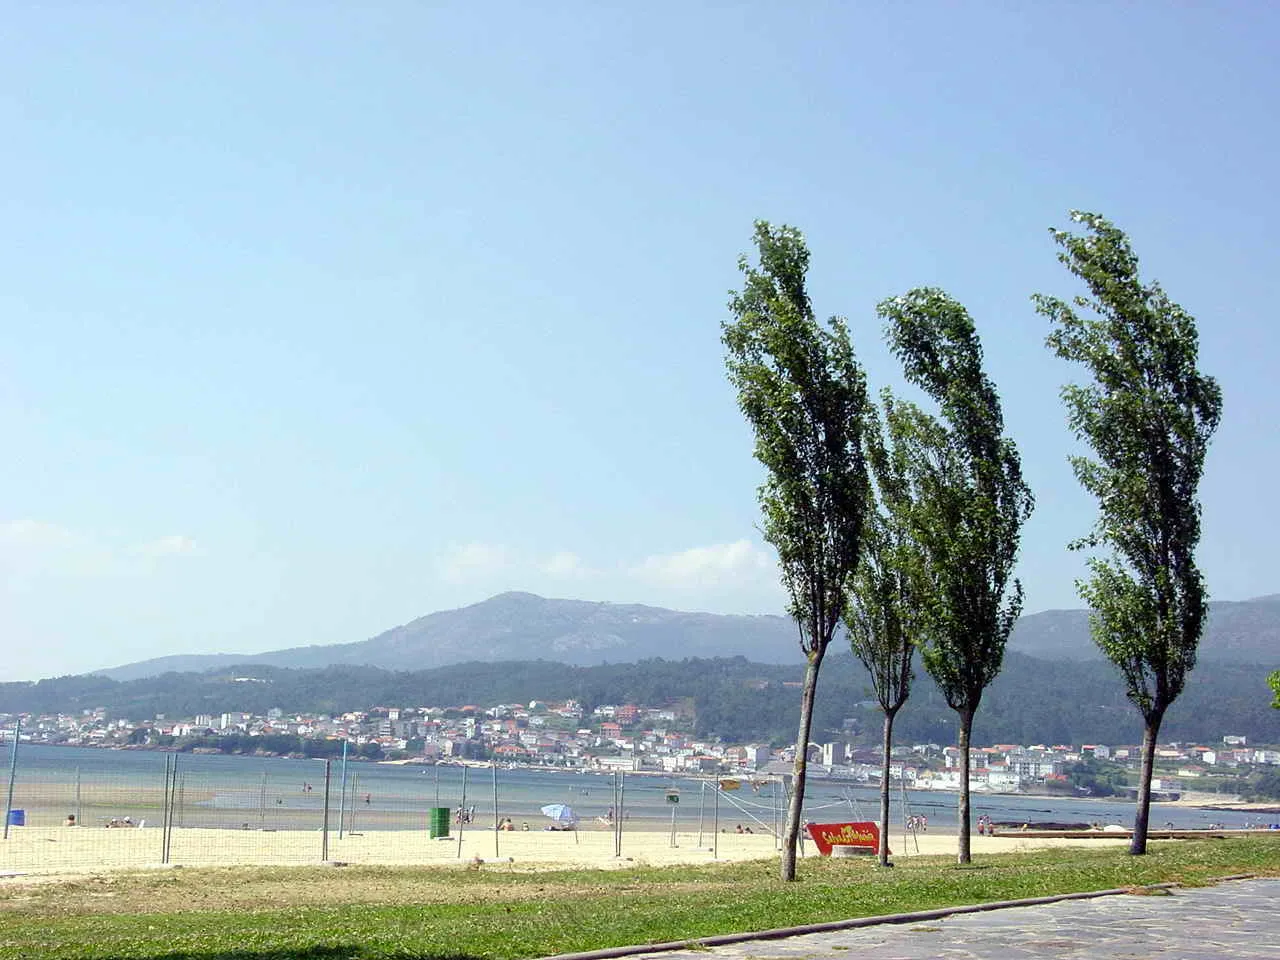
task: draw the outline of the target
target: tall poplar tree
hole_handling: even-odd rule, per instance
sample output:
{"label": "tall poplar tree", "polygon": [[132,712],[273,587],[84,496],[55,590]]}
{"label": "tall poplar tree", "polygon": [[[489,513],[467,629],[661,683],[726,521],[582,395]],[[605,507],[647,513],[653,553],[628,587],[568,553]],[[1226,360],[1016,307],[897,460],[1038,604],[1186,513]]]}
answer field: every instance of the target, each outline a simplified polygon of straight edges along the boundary
{"label": "tall poplar tree", "polygon": [[891,348],[903,365],[905,377],[937,402],[940,420],[909,403],[887,399],[885,413],[890,447],[898,452],[906,485],[904,495],[889,504],[920,554],[922,571],[918,596],[921,659],[957,716],[960,763],[958,863],[970,863],[970,746],[973,721],[984,691],[1001,670],[1007,637],[1022,608],[1022,585],[1012,577],[1023,524],[1033,509],[1034,499],[1022,476],[1020,457],[1013,441],[1003,435],[1003,415],[998,393],[983,369],[981,344],[966,308],[939,289],[923,288],[882,302],[878,308]]}
{"label": "tall poplar tree", "polygon": [[1128,696],[1145,720],[1141,767],[1131,854],[1146,853],[1153,759],[1161,722],[1194,666],[1207,607],[1205,584],[1193,556],[1200,537],[1200,509],[1197,492],[1208,444],[1221,419],[1222,397],[1218,383],[1198,370],[1198,335],[1195,321],[1156,284],[1141,283],[1137,260],[1126,235],[1098,214],[1073,211],[1070,218],[1088,231],[1082,237],[1053,229],[1061,262],[1086,285],[1092,297],[1077,296],[1071,304],[1053,297],[1035,295],[1036,309],[1055,326],[1046,343],[1061,358],[1083,365],[1093,379],[1088,385],[1069,385],[1061,391],[1072,430],[1093,449],[1094,457],[1071,457],[1075,477],[1099,502],[1099,516],[1092,532],[1073,546],[1110,549],[1110,556],[1089,558],[1090,577],[1076,586],[1091,609],[1092,638],[1124,676]]}
{"label": "tall poplar tree", "polygon": [[811,722],[819,670],[829,644],[843,616],[850,577],[857,565],[870,487],[862,438],[869,407],[864,374],[857,362],[845,323],[835,316],[822,325],[816,318],[805,286],[810,254],[798,229],[758,221],[754,228],[759,267],[742,257],[743,289],[731,295],[729,307],[734,319],[722,325],[728,375],[737,390],[739,405],[755,433],[755,456],[766,469],[766,478],[759,490],[763,537],[776,548],[790,615],[798,626],[800,647],[807,660],[796,746],[793,786],[784,829],[780,874],[784,881],[793,880],[805,787]]}
{"label": "tall poplar tree", "polygon": [[[916,647],[914,617],[917,605],[915,583],[921,575],[919,559],[908,533],[899,520],[900,513],[883,512],[873,504],[866,521],[859,565],[851,584],[850,604],[844,619],[853,651],[868,671],[883,717],[878,860],[881,866],[889,866],[888,833],[890,798],[890,775],[894,720],[910,695]],[[870,423],[868,449],[880,501],[891,504],[906,496],[898,457],[884,447],[878,423]],[[892,403],[886,390],[885,404]]]}

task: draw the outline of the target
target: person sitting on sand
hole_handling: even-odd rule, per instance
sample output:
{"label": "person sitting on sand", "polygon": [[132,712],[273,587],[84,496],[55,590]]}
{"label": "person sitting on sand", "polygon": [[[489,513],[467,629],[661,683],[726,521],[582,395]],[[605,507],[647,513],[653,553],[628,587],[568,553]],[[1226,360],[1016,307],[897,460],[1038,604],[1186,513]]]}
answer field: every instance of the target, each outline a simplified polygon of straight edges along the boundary
{"label": "person sitting on sand", "polygon": [[64,826],[73,827],[78,825],[76,815],[74,814],[68,814],[63,824]]}
{"label": "person sitting on sand", "polygon": [[735,829],[735,833],[739,834],[743,834],[744,832],[743,826],[740,824],[738,824]]}

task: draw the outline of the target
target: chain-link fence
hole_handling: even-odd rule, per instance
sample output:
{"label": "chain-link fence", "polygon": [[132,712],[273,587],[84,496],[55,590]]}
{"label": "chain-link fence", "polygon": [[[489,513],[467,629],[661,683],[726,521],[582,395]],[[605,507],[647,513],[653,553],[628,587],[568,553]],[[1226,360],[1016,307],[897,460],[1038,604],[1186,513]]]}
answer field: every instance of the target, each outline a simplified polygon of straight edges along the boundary
{"label": "chain-link fence", "polygon": [[787,799],[780,779],[692,779],[611,772],[597,775],[481,767],[423,766],[126,751],[23,747],[12,767],[0,871],[69,871],[170,864],[193,865],[303,864],[329,861],[366,864],[412,864],[474,860],[555,861],[662,860],[662,850],[703,851],[710,860],[721,854],[769,856],[775,848]]}

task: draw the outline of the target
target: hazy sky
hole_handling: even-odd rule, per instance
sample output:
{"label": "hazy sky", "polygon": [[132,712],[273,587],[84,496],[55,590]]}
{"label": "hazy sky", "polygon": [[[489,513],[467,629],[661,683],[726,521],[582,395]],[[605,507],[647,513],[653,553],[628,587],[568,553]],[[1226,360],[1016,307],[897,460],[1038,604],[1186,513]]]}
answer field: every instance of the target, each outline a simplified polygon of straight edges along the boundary
{"label": "hazy sky", "polygon": [[877,300],[918,285],[944,286],[973,312],[1039,505],[1022,541],[1027,611],[1079,606],[1072,584],[1082,565],[1064,546],[1094,519],[1064,460],[1072,445],[1057,390],[1074,372],[1048,354],[1030,293],[1077,293],[1047,234],[1073,207],[1102,212],[1130,233],[1146,272],[1199,319],[1203,369],[1221,379],[1226,409],[1204,481],[1202,565],[1217,600],[1276,593],[1277,390],[1279,6],[1262,3],[375,3],[9,3],[0,42],[0,219],[0,433],[7,455],[0,479],[0,679],[34,679],[182,652],[240,652],[360,640],[434,610],[465,605],[505,589],[725,612],[781,612],[772,558],[758,535],[751,439],[724,375],[719,325],[756,217],[800,226],[811,245],[814,307],[847,316],[873,386],[899,383],[873,311]]}

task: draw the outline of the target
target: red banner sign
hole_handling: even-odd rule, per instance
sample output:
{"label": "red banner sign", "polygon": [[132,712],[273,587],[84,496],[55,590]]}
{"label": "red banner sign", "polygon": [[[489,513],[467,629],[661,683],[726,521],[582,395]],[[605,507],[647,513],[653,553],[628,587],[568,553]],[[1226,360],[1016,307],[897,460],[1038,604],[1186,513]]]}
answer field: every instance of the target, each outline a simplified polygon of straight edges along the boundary
{"label": "red banner sign", "polygon": [[878,824],[874,822],[846,822],[844,823],[809,823],[806,828],[823,856],[829,856],[833,846],[851,846],[868,848],[872,850],[878,850],[879,840]]}

